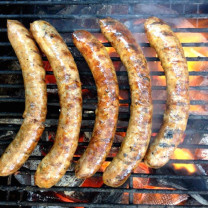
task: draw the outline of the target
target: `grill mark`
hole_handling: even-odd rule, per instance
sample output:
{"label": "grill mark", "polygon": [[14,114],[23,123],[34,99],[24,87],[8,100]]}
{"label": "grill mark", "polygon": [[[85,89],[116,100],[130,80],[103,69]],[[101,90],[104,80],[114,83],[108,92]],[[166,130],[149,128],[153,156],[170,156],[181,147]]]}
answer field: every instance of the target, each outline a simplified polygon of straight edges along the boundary
{"label": "grill mark", "polygon": [[102,22],[106,25],[115,25],[115,21],[109,20],[105,21]]}
{"label": "grill mark", "polygon": [[170,144],[164,143],[160,143],[159,146],[163,148],[171,147],[175,147],[175,144]]}
{"label": "grill mark", "polygon": [[159,22],[154,22],[149,25],[164,25],[166,24],[162,21],[157,21]]}
{"label": "grill mark", "polygon": [[172,139],[173,138],[173,134],[174,134],[173,130],[167,130],[164,135],[164,138],[167,139]]}
{"label": "grill mark", "polygon": [[170,31],[161,31],[162,35],[167,36],[174,36],[172,32]]}
{"label": "grill mark", "polygon": [[135,51],[138,52],[138,47],[134,44],[130,44],[128,45],[129,47],[130,48]]}

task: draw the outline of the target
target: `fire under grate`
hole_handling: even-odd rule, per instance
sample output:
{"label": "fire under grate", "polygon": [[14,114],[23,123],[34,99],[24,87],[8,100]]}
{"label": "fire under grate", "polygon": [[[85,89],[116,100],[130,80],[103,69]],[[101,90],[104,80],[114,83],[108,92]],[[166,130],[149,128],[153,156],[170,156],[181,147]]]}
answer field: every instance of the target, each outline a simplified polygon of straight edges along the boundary
{"label": "fire under grate", "polygon": [[[92,0],[86,1],[60,1],[0,1],[0,61],[1,65],[0,70],[0,154],[2,154],[7,145],[12,141],[22,122],[22,114],[24,110],[24,89],[21,70],[16,57],[7,37],[6,19],[16,19],[20,21],[28,28],[30,23],[38,19],[44,19],[56,27],[66,42],[73,55],[79,70],[82,84],[83,96],[83,118],[78,149],[74,157],[74,162],[60,182],[56,186],[49,189],[41,189],[34,185],[33,177],[37,166],[40,161],[49,150],[53,143],[58,122],[59,108],[57,89],[52,72],[46,58],[43,57],[46,73],[48,100],[48,111],[45,131],[35,150],[23,167],[12,176],[0,178],[0,206],[21,207],[92,207],[165,207],[169,206],[184,207],[208,207],[208,106],[208,66],[208,22],[208,4],[206,0],[194,1],[183,0],[167,1],[158,0],[152,1],[141,0],[99,1]],[[188,124],[184,139],[167,165],[160,169],[154,170],[146,167],[142,162],[123,186],[118,188],[113,188],[103,185],[101,177],[103,170],[116,154],[125,135],[129,117],[130,96],[127,73],[115,51],[102,35],[99,28],[98,19],[110,16],[121,21],[133,32],[145,55],[151,72],[152,86],[152,94],[154,107],[152,137],[154,139],[161,125],[166,101],[166,90],[164,73],[154,51],[147,42],[143,27],[144,19],[154,15],[169,23],[178,36],[182,43],[189,66],[191,107]],[[95,84],[90,71],[84,59],[77,50],[72,42],[71,33],[80,29],[84,29],[94,34],[106,47],[114,64],[118,78],[120,93],[120,107],[117,131],[112,149],[101,169],[95,176],[84,181],[74,178],[74,165],[88,144],[94,123],[97,98]]]}

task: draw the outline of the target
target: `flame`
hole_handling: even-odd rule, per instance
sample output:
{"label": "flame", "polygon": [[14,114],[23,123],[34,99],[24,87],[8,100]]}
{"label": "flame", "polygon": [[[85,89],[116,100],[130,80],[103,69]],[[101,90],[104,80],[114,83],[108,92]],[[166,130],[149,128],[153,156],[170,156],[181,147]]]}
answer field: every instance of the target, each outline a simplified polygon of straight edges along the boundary
{"label": "flame", "polygon": [[110,56],[114,56],[114,55],[116,52],[114,48],[112,47],[106,47],[106,49]]}
{"label": "flame", "polygon": [[[172,159],[180,159],[185,160],[194,159],[193,155],[192,154],[189,150],[185,149],[183,149],[177,148],[175,151],[173,156]],[[196,165],[190,164],[173,164],[173,167],[177,170],[185,169],[190,173],[195,173],[197,170],[195,166]]]}
{"label": "flame", "polygon": [[107,168],[110,163],[109,161],[106,161],[101,165],[100,170],[102,172],[104,172],[106,168]]}

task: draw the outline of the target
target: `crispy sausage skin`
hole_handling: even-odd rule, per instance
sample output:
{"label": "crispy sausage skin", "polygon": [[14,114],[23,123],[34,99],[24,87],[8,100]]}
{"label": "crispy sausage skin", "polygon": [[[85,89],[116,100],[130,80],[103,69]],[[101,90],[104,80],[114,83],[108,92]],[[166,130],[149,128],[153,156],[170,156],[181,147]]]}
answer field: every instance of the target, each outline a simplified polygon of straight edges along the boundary
{"label": "crispy sausage skin", "polygon": [[122,185],[128,178],[132,171],[139,163],[143,158],[146,152],[149,142],[151,136],[152,116],[152,109],[151,86],[149,71],[145,58],[139,46],[133,36],[130,32],[123,24],[116,20],[109,18],[100,20],[100,24],[101,30],[104,35],[109,41],[116,50],[120,57],[127,70],[128,74],[131,93],[131,103],[130,118],[128,128],[123,142],[117,155],[106,169],[103,175],[103,180],[105,184],[110,186],[115,187]]}
{"label": "crispy sausage skin", "polygon": [[58,126],[54,145],[53,146],[50,151],[44,158],[39,165],[35,174],[35,181],[36,185],[42,188],[49,188],[54,185],[60,180],[67,170],[70,165],[72,159],[78,144],[79,134],[81,125],[82,111],[82,99],[81,84],[77,67],[71,54],[63,40],[59,34],[54,27],[47,22],[39,20],[32,23],[30,27],[32,34],[38,44],[47,57],[53,70],[56,80],[58,88],[58,92],[60,101],[60,113]]}
{"label": "crispy sausage skin", "polygon": [[177,146],[180,142],[186,128],[189,112],[189,82],[188,69],[186,61],[182,47],[178,39],[169,26],[161,20],[155,17],[151,17],[145,21],[145,28],[147,35],[149,41],[151,45],[156,51],[161,61],[162,66],[165,72],[167,87],[167,104],[165,113],[163,123],[157,136],[153,144],[151,144],[145,157],[145,163],[149,166],[153,168],[159,168],[165,165],[169,160]]}
{"label": "crispy sausage skin", "polygon": [[73,33],[73,41],[75,45],[82,54],[86,60],[91,70],[96,83],[98,98],[98,106],[96,112],[96,118],[94,127],[92,137],[88,146],[86,150],[79,160],[75,168],[76,177],[81,178],[86,178],[90,177],[95,173],[96,173],[104,161],[110,150],[114,137],[116,129],[118,116],[119,106],[119,91],[117,79],[114,67],[112,62],[106,49],[93,35],[86,31],[81,30]]}
{"label": "crispy sausage skin", "polygon": [[38,49],[31,35],[27,29],[18,21],[12,20],[8,20],[7,23],[8,33],[8,37],[11,44],[19,60],[21,67],[24,81],[25,93],[25,110],[23,115],[24,119],[19,131],[14,139],[10,145],[9,145],[0,159],[0,176],[6,176],[12,174],[18,170],[24,163],[28,158],[36,146],[44,130],[44,123],[46,118],[47,108],[47,96],[45,78],[45,72],[40,54]]}

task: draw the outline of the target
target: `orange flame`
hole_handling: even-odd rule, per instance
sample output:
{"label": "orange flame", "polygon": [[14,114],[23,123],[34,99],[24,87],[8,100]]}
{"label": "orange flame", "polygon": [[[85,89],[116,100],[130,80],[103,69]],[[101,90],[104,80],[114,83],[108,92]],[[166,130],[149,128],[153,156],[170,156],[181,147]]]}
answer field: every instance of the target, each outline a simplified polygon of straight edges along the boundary
{"label": "orange flame", "polygon": [[111,162],[106,161],[101,165],[100,170],[102,172],[104,172],[106,168],[107,168],[110,163]]}
{"label": "orange flame", "polygon": [[[194,159],[193,155],[192,154],[189,150],[185,149],[183,149],[177,148],[175,151],[173,156],[172,159],[180,159],[185,160]],[[197,171],[195,165],[191,164],[173,164],[173,167],[177,170],[185,169],[190,173],[195,173]]]}

